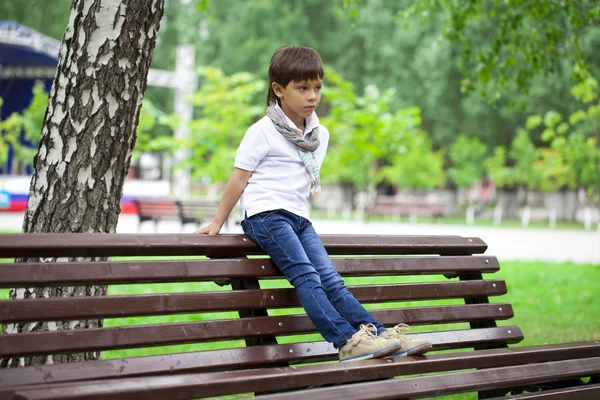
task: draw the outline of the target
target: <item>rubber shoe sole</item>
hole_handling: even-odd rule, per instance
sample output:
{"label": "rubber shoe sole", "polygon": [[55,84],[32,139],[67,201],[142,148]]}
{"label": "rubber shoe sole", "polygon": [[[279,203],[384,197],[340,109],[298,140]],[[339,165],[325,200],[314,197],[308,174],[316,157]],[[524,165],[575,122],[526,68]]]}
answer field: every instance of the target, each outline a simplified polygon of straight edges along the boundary
{"label": "rubber shoe sole", "polygon": [[374,352],[361,355],[347,358],[343,359],[340,359],[340,362],[356,361],[369,359],[376,358],[380,358],[388,356],[396,351],[402,347],[402,343],[397,343],[399,344],[392,345]]}
{"label": "rubber shoe sole", "polygon": [[421,355],[431,350],[433,346],[432,345],[431,343],[424,343],[422,344],[414,347],[405,351],[391,354],[389,357],[405,356],[416,355]]}

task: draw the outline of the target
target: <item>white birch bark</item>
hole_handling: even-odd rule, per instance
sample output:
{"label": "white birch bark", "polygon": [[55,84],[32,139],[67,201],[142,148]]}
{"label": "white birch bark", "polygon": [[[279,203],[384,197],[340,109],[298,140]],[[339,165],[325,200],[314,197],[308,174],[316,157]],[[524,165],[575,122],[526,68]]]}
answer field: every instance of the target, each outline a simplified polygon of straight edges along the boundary
{"label": "white birch bark", "polygon": [[[61,48],[56,75],[51,89],[38,153],[34,161],[35,172],[32,179],[22,232],[114,233],[117,225],[124,181],[130,162],[142,99],[146,86],[147,76],[163,10],[164,0],[73,0],[70,17]],[[10,298],[25,298],[67,296],[93,296],[106,294],[106,285],[81,287],[35,288],[19,288],[11,291]],[[102,326],[103,320],[83,320],[3,325],[3,334],[49,330],[89,328]],[[0,359],[0,367],[6,367],[87,360],[99,358],[98,352],[41,357]]]}

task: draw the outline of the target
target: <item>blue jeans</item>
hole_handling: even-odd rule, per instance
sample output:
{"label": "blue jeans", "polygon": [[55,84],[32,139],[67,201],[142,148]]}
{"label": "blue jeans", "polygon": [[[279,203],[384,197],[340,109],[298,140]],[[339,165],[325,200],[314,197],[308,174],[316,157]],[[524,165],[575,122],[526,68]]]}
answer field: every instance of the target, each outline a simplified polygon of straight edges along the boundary
{"label": "blue jeans", "polygon": [[361,324],[373,323],[381,334],[385,329],[355,298],[345,285],[341,277],[335,269],[321,241],[309,220],[282,209],[278,209],[257,214],[243,220],[242,227],[245,233],[249,237],[266,252],[296,290],[301,303],[309,317],[323,337],[337,348],[345,344],[348,339],[359,330]]}

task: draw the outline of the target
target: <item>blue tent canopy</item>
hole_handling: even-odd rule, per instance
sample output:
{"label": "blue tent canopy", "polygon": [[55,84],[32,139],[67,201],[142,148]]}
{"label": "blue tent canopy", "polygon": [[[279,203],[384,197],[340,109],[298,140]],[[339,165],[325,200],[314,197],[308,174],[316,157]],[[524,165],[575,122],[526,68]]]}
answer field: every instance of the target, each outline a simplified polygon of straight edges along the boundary
{"label": "blue tent canopy", "polygon": [[[20,112],[29,106],[32,98],[32,91],[35,81],[40,80],[44,82],[46,90],[50,89],[55,72],[61,43],[57,40],[42,34],[21,24],[11,21],[0,21],[0,97],[4,100],[0,115],[0,119],[5,119],[14,112]],[[0,166],[0,173],[11,173],[12,157],[12,152],[6,166]]]}

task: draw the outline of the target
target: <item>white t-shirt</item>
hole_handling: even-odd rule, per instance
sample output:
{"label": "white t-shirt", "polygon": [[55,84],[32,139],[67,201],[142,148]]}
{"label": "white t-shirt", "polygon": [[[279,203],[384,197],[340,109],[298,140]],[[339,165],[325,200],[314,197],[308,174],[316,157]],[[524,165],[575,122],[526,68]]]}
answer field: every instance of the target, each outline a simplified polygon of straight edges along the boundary
{"label": "white t-shirt", "polygon": [[[298,148],[279,133],[270,118],[265,116],[248,129],[237,151],[234,166],[241,169],[253,172],[241,197],[240,205],[241,211],[241,219],[266,211],[278,209],[283,209],[308,219],[309,215],[308,198],[310,194],[310,182],[303,162],[299,155]],[[308,133],[318,126],[320,146],[313,152],[320,169],[325,156],[329,139],[329,131],[320,124],[317,116],[314,112],[305,120],[306,128],[304,132]],[[286,117],[289,126],[296,127],[292,121]]]}

